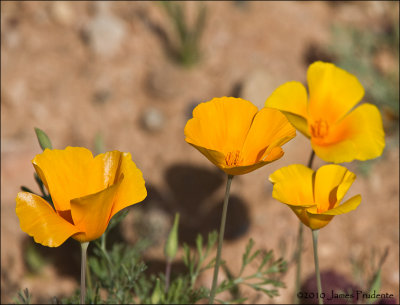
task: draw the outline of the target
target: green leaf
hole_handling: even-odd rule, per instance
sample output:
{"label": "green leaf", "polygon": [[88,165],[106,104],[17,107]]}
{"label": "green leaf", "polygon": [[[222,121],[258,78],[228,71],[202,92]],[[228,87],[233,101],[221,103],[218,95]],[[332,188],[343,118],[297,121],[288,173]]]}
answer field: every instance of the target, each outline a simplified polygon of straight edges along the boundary
{"label": "green leaf", "polygon": [[35,131],[39,144],[42,149],[43,150],[47,149],[45,148],[52,149],[52,145],[50,140],[46,133],[40,129],[35,127]]}
{"label": "green leaf", "polygon": [[204,258],[203,257],[203,249],[202,251],[203,245],[203,239],[201,234],[199,234],[196,239],[196,245],[197,249],[200,259]]}
{"label": "green leaf", "polygon": [[27,192],[37,195],[37,194],[32,191],[32,190],[27,187],[23,186],[21,186],[21,191],[26,192]]}

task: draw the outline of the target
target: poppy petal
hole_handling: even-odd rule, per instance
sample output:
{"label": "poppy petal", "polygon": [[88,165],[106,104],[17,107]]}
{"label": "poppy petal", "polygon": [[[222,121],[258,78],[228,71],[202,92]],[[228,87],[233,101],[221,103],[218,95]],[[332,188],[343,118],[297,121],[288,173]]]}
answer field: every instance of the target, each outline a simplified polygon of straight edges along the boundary
{"label": "poppy petal", "polygon": [[16,213],[19,219],[21,228],[22,230],[34,238],[35,242],[39,243],[45,246],[52,247],[57,247],[64,243],[66,239],[79,232],[79,229],[57,214],[53,208],[41,197],[31,193],[25,192],[19,192],[16,198]]}
{"label": "poppy petal", "polygon": [[[80,147],[68,147],[64,150],[51,149],[45,149],[43,153],[36,155],[32,161],[37,173],[46,186],[51,196],[56,209],[61,211],[70,210],[70,199],[81,197],[88,194],[88,189],[89,181],[87,175],[92,164],[93,158],[92,154],[88,149]],[[101,189],[93,190],[95,193]]]}
{"label": "poppy petal", "polygon": [[307,206],[314,205],[312,184],[313,178],[313,171],[309,168],[300,164],[293,164],[279,169],[269,176],[269,180],[274,184],[273,188],[272,197],[284,203],[294,206]]}
{"label": "poppy petal", "polygon": [[340,196],[344,197],[343,190],[346,189],[346,192],[355,178],[355,175],[347,170],[345,167],[333,164],[321,166],[316,172],[314,188],[314,194],[315,202],[317,205],[319,213],[321,213],[334,208],[338,202],[337,193],[339,185],[343,182],[344,178],[346,181],[346,187],[342,188],[341,191]]}
{"label": "poppy petal", "polygon": [[279,110],[271,108],[262,108],[255,116],[242,149],[243,161],[244,165],[256,163],[264,158],[264,153],[268,150],[268,155],[272,148],[282,145],[297,135],[294,127],[290,124],[285,116]]}
{"label": "poppy petal", "polygon": [[[366,160],[375,158],[381,155],[385,145],[384,133],[381,116],[376,106],[367,103],[361,105],[352,111],[333,127],[326,144],[320,145],[313,141],[312,144],[316,154],[322,159],[328,162],[342,163],[343,162],[350,162],[355,159],[362,160]],[[330,141],[334,144],[329,144]]]}
{"label": "poppy petal", "polygon": [[346,114],[361,100],[364,95],[364,89],[361,84],[355,76],[342,69],[335,66],[334,64],[317,61],[309,66],[307,73],[307,78],[309,90],[309,121],[323,119],[329,124],[335,123]]}
{"label": "poppy petal", "polygon": [[250,128],[253,119],[258,110],[251,102],[239,98],[227,97],[213,98],[211,101],[199,104],[193,111],[193,118],[187,122],[184,132],[188,143],[203,147],[209,149],[221,152],[225,155],[230,152],[240,149],[243,145]]}
{"label": "poppy petal", "polygon": [[[344,214],[356,209],[361,202],[361,195],[356,195],[345,202],[332,209],[331,209],[317,215],[337,215]],[[311,212],[310,212],[311,214],[313,213]]]}
{"label": "poppy petal", "polygon": [[123,180],[123,176],[119,181],[111,186],[97,193],[74,199],[71,200],[71,212],[74,223],[84,233],[73,236],[73,238],[81,242],[91,241],[97,239],[104,233],[111,218],[111,209],[112,211],[115,196]]}
{"label": "poppy petal", "polygon": [[309,131],[307,123],[307,106],[307,94],[306,89],[302,83],[296,81],[292,81],[284,84],[278,87],[268,98],[265,103],[265,107],[275,108],[283,112],[286,116],[289,121],[293,126],[307,137],[310,137]]}
{"label": "poppy petal", "polygon": [[105,189],[111,185],[117,182],[120,175],[119,169],[121,165],[122,161],[122,153],[119,151],[112,151],[97,155],[94,159],[87,179],[91,182],[88,189],[86,194],[92,194]]}
{"label": "poppy petal", "polygon": [[147,192],[144,179],[141,171],[137,167],[133,161],[130,153],[122,153],[120,166],[118,170],[124,177],[119,187],[115,197],[114,203],[111,214],[111,217],[121,210],[126,207],[142,201],[146,198]]}
{"label": "poppy petal", "polygon": [[333,215],[321,214],[316,212],[318,208],[314,207],[306,210],[306,214],[309,221],[308,225],[307,225],[310,229],[315,230],[321,229],[321,228],[326,226],[333,218],[334,217]]}
{"label": "poppy petal", "polygon": [[221,167],[221,169],[227,173],[229,175],[241,175],[246,174],[255,170],[280,158],[284,155],[284,154],[283,150],[279,147],[275,147],[265,159],[265,160],[249,165],[240,166],[226,167]]}
{"label": "poppy petal", "polygon": [[189,142],[189,144],[190,144],[198,150],[210,161],[215,165],[218,167],[222,169],[222,168],[226,167],[225,157],[221,152],[210,149],[208,149],[199,145],[194,144]]}

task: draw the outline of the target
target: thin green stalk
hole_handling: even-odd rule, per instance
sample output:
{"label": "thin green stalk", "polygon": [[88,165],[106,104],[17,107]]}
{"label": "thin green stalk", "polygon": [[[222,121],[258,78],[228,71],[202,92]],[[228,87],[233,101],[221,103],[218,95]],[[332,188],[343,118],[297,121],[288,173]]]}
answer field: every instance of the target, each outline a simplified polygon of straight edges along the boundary
{"label": "thin green stalk", "polygon": [[319,230],[312,230],[313,244],[314,255],[315,269],[317,283],[318,297],[319,304],[323,304],[323,300],[321,297],[322,293],[321,282],[319,267],[318,258],[318,253],[317,249],[318,243],[318,236]]}
{"label": "thin green stalk", "polygon": [[309,158],[308,165],[307,165],[311,170],[312,168],[312,166],[315,154],[314,150],[312,148],[312,151]]}
{"label": "thin green stalk", "polygon": [[298,293],[300,288],[301,274],[301,262],[303,238],[303,228],[304,228],[303,224],[300,220],[299,222],[298,237],[297,243],[296,258],[297,263],[296,274],[295,290],[294,297],[294,302],[295,304],[299,304],[299,299],[297,296]]}
{"label": "thin green stalk", "polygon": [[217,283],[218,274],[219,268],[222,249],[222,247],[224,236],[225,227],[227,211],[229,196],[230,188],[233,177],[233,175],[228,175],[228,176],[225,195],[223,204],[223,208],[220,228],[218,244],[217,253],[214,270],[214,274],[213,279],[212,286],[209,299],[209,304],[213,304],[215,296]]}
{"label": "thin green stalk", "polygon": [[81,245],[81,296],[80,301],[81,304],[85,304],[85,300],[86,290],[85,284],[86,266],[86,262],[87,250],[89,243],[90,242],[82,242]]}
{"label": "thin green stalk", "polygon": [[113,276],[113,264],[109,255],[106,249],[106,236],[107,232],[104,232],[102,236],[101,237],[101,242],[100,249],[106,258],[106,259],[108,263],[108,268],[110,276]]}
{"label": "thin green stalk", "polygon": [[[297,293],[298,293],[300,289],[301,275],[301,258],[302,254],[303,234],[303,230],[304,226],[300,220],[299,221],[298,237],[297,242],[296,259],[296,263],[297,262],[295,287],[294,300],[293,300],[295,304],[299,304],[299,298],[297,297]],[[314,161],[315,153],[313,149],[312,149],[308,162],[307,166],[311,169],[312,169],[313,159]]]}
{"label": "thin green stalk", "polygon": [[167,293],[169,288],[170,280],[171,269],[172,261],[168,259],[166,264],[165,279],[165,293]]}

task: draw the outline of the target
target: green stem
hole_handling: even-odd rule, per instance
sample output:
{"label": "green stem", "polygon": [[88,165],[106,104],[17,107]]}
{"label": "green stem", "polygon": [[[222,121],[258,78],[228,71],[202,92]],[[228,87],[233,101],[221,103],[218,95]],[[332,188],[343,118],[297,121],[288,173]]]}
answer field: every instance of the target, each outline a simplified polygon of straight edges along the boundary
{"label": "green stem", "polygon": [[90,242],[82,242],[81,245],[81,296],[80,301],[81,304],[85,304],[85,299],[86,289],[85,284],[86,264],[86,258],[87,250],[89,243]]}
{"label": "green stem", "polygon": [[165,288],[164,292],[167,293],[169,288],[170,280],[171,269],[172,261],[168,259],[167,259],[165,275]]}
{"label": "green stem", "polygon": [[299,221],[298,238],[297,242],[296,259],[297,263],[296,274],[295,291],[294,298],[294,302],[295,304],[299,304],[299,299],[297,295],[300,289],[301,273],[301,259],[302,253],[303,233],[303,229],[304,227],[301,221]]}
{"label": "green stem", "polygon": [[318,297],[319,304],[323,304],[323,300],[321,297],[322,293],[321,282],[319,267],[318,258],[318,253],[317,249],[318,243],[318,236],[319,230],[312,230],[313,244],[314,255],[315,269],[317,283]]}
{"label": "green stem", "polygon": [[224,236],[225,227],[227,211],[229,196],[230,188],[233,177],[233,175],[228,175],[228,176],[225,195],[223,204],[223,208],[220,228],[218,244],[217,253],[214,270],[214,274],[213,278],[212,287],[210,294],[209,300],[209,304],[213,304],[214,299],[215,297],[217,282],[219,268],[222,249],[222,247]]}
{"label": "green stem", "polygon": [[[297,296],[297,292],[298,293],[300,289],[301,275],[301,258],[302,254],[303,234],[303,229],[304,227],[301,221],[299,221],[298,237],[297,241],[296,262],[296,267],[297,265],[296,272],[296,276],[295,289],[294,300],[293,300],[295,304],[299,304],[299,300]],[[307,166],[311,169],[312,169],[313,162],[315,155],[315,153],[313,149],[312,149],[308,162]]]}
{"label": "green stem", "polygon": [[312,166],[315,154],[314,150],[312,148],[312,151],[309,158],[308,165],[307,165],[311,170],[312,168]]}

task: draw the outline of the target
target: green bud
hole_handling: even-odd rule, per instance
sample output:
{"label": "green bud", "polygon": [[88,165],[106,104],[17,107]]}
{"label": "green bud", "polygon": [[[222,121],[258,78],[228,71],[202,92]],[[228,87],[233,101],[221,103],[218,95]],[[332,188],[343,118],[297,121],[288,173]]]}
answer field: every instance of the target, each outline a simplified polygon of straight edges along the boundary
{"label": "green bud", "polygon": [[40,129],[35,127],[35,132],[37,136],[40,147],[41,145],[42,150],[44,150],[47,148],[52,149],[52,145],[50,140],[48,136],[47,136],[45,132]]}
{"label": "green bud", "polygon": [[164,248],[164,253],[167,259],[167,260],[172,261],[174,258],[176,254],[178,247],[178,233],[179,217],[179,213],[176,213],[173,226],[170,232]]}
{"label": "green bud", "polygon": [[160,285],[160,280],[161,279],[157,278],[156,283],[156,285],[153,292],[151,296],[151,303],[154,304],[159,304],[162,300],[162,293]]}
{"label": "green bud", "polygon": [[104,153],[105,149],[104,148],[104,142],[102,134],[99,132],[98,132],[95,137],[94,144],[95,148],[94,149],[95,154],[97,154]]}

